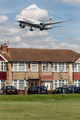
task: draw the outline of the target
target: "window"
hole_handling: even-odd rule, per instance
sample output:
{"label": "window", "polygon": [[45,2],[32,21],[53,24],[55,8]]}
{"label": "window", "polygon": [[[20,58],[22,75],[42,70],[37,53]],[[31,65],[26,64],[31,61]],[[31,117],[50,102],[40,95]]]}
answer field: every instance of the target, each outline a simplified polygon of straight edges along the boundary
{"label": "window", "polygon": [[48,72],[49,70],[49,64],[47,63],[42,63],[42,71],[44,72]]}
{"label": "window", "polygon": [[18,65],[16,61],[13,65],[14,71],[17,71],[18,67],[17,68]]}
{"label": "window", "polygon": [[0,79],[1,86],[0,90],[3,86],[6,86],[6,79],[5,81],[1,80]]}
{"label": "window", "polygon": [[54,70],[57,71],[58,71],[58,64],[56,62],[54,65]]}
{"label": "window", "polygon": [[16,87],[17,89],[24,90],[25,86],[28,90],[28,81],[26,80],[13,80],[12,85]]}
{"label": "window", "polygon": [[38,70],[38,64],[36,63],[31,63],[31,71],[33,72],[37,72]]}
{"label": "window", "polygon": [[73,71],[76,72],[80,72],[80,63],[77,63],[73,64]]}
{"label": "window", "polygon": [[60,71],[64,72],[67,72],[67,63],[53,63],[53,71],[58,72],[62,72]]}
{"label": "window", "polygon": [[80,63],[78,63],[78,70],[80,73]]}
{"label": "window", "polygon": [[14,85],[17,89],[17,80],[14,80]]}
{"label": "window", "polygon": [[26,63],[26,71],[28,71],[28,63]]}
{"label": "window", "polygon": [[6,71],[6,62],[0,62],[0,71]]}
{"label": "window", "polygon": [[25,71],[25,64],[21,62],[19,64],[19,71]]}
{"label": "window", "polygon": [[14,62],[13,65],[13,71],[28,71],[28,63],[22,62]]}
{"label": "window", "polygon": [[24,80],[19,80],[19,89],[24,90]]}
{"label": "window", "polygon": [[74,85],[76,85],[78,87],[80,87],[80,80],[75,80],[73,81]]}
{"label": "window", "polygon": [[67,80],[53,80],[53,89],[56,89],[58,87],[62,87],[63,85],[67,85]]}
{"label": "window", "polygon": [[59,63],[59,71],[64,71],[64,63]]}

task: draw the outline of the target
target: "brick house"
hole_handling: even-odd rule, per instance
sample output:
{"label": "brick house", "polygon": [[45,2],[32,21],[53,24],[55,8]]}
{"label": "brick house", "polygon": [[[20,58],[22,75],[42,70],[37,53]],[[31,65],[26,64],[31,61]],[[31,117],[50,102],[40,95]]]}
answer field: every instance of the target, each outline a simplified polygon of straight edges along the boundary
{"label": "brick house", "polygon": [[3,84],[3,80],[5,80],[5,85],[13,85],[17,87],[17,89],[24,89],[24,87],[28,87],[27,88],[34,85],[44,85],[49,89],[47,90],[52,90],[56,88],[57,87],[61,86],[64,84],[74,84],[78,86],[80,85],[80,54],[71,50],[59,49],[40,49],[22,48],[8,48],[8,47],[5,42],[5,44],[0,46],[0,88],[1,88]]}

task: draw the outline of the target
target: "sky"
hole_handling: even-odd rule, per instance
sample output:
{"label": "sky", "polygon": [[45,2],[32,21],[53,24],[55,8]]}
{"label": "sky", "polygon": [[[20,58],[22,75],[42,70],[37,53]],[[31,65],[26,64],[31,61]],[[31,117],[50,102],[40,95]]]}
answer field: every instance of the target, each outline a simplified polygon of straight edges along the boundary
{"label": "sky", "polygon": [[[4,43],[5,41],[7,42],[9,47],[16,48],[29,48],[48,49],[69,49],[74,51],[80,53],[80,0],[0,0],[0,44]],[[21,16],[29,17],[30,18],[41,21],[42,22],[48,22],[49,19],[52,15],[52,22],[61,21],[61,20],[74,19],[71,21],[66,22],[58,24],[54,25],[56,26],[61,26],[50,30],[39,31],[41,30],[34,28],[32,29],[35,31],[31,31],[29,30],[30,28],[26,26],[23,30],[19,27],[18,18],[22,17]],[[53,24],[52,26],[54,26]]]}

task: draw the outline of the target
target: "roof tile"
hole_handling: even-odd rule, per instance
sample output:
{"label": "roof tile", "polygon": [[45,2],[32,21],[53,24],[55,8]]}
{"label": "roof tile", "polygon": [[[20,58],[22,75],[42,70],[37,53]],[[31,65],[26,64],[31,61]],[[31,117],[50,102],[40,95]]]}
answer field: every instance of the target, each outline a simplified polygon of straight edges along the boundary
{"label": "roof tile", "polygon": [[[1,53],[0,51],[0,54],[4,56],[8,61],[31,61],[35,62],[33,61],[41,62],[45,62],[58,61],[58,62],[62,61],[73,62],[74,55],[75,57],[76,55],[78,59],[80,56],[80,54],[75,52],[71,50],[69,50],[61,49],[63,50],[59,49],[38,49],[24,48],[8,48],[8,53]],[[76,58],[75,59],[76,61]]]}

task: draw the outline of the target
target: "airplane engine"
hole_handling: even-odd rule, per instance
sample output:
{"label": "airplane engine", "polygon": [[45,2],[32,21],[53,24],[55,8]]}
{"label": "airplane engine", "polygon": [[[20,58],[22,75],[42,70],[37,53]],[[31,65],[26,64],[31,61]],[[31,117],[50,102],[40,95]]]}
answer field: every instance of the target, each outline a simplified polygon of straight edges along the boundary
{"label": "airplane engine", "polygon": [[24,28],[26,26],[23,24],[19,24],[20,29],[21,28]]}
{"label": "airplane engine", "polygon": [[43,28],[45,27],[45,24],[44,23],[40,23],[40,27]]}

